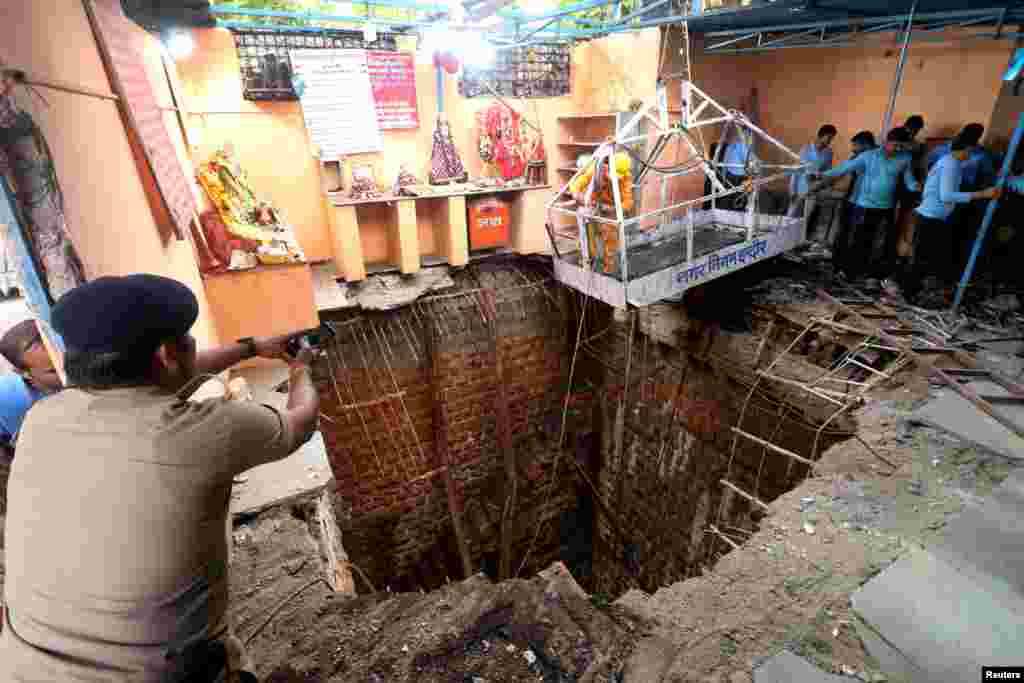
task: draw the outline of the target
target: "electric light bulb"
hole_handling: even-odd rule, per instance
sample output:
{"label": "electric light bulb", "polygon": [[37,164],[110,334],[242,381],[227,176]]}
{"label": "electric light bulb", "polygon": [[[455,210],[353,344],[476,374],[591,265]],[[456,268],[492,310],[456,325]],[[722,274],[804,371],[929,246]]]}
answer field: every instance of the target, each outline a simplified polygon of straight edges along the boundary
{"label": "electric light bulb", "polygon": [[190,32],[182,30],[174,30],[164,33],[163,40],[165,46],[172,58],[176,60],[188,57],[192,52],[194,48],[194,42]]}

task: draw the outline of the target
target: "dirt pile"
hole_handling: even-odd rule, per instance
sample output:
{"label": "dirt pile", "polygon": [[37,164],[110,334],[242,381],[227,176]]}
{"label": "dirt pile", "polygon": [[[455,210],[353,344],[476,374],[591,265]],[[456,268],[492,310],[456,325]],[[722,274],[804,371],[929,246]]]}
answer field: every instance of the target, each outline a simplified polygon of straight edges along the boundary
{"label": "dirt pile", "polygon": [[283,611],[267,642],[284,641],[289,647],[260,652],[260,638],[252,642],[253,657],[260,662],[258,675],[276,681],[368,681],[372,683],[399,683],[412,680],[421,683],[489,683],[523,681],[542,681],[552,683],[619,680],[635,643],[644,633],[643,623],[608,605],[597,604],[581,589],[563,565],[557,563],[532,579],[494,583],[481,574],[427,594],[375,594],[346,599],[320,590],[289,613]]}

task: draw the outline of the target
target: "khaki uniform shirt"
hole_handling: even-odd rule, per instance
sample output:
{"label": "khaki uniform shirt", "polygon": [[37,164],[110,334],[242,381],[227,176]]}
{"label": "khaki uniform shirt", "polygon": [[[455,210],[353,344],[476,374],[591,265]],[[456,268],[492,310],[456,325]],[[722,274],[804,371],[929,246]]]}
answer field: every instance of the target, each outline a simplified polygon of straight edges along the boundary
{"label": "khaki uniform shirt", "polygon": [[218,399],[189,403],[149,386],[93,392],[71,388],[38,403],[27,416],[9,481],[6,527],[6,622],[0,641],[0,681],[179,681],[183,649],[194,642],[225,636],[226,629],[228,551],[225,530],[233,476],[254,466],[285,457],[299,445],[283,417],[276,409],[259,404]]}

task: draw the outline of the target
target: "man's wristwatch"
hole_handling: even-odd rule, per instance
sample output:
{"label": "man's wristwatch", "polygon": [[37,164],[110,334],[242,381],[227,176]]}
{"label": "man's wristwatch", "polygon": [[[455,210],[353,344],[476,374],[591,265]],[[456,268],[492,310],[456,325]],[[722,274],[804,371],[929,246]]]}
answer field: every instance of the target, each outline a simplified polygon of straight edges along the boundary
{"label": "man's wristwatch", "polygon": [[237,343],[246,347],[247,354],[247,358],[252,358],[258,356],[258,350],[255,339],[252,337],[245,337],[237,340]]}

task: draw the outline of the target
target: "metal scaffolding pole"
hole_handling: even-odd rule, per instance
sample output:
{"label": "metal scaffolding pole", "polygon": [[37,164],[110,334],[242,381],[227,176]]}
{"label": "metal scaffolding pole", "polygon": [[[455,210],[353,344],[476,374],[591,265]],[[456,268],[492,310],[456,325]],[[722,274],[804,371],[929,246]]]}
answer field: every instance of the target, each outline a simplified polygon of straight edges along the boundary
{"label": "metal scaffolding pole", "polygon": [[914,0],[912,7],[908,16],[905,32],[891,92],[888,106],[883,123],[882,130],[882,139],[880,142],[884,140],[890,129],[894,112],[896,101],[902,82],[904,69],[911,36],[914,18],[918,4],[918,0]]}

